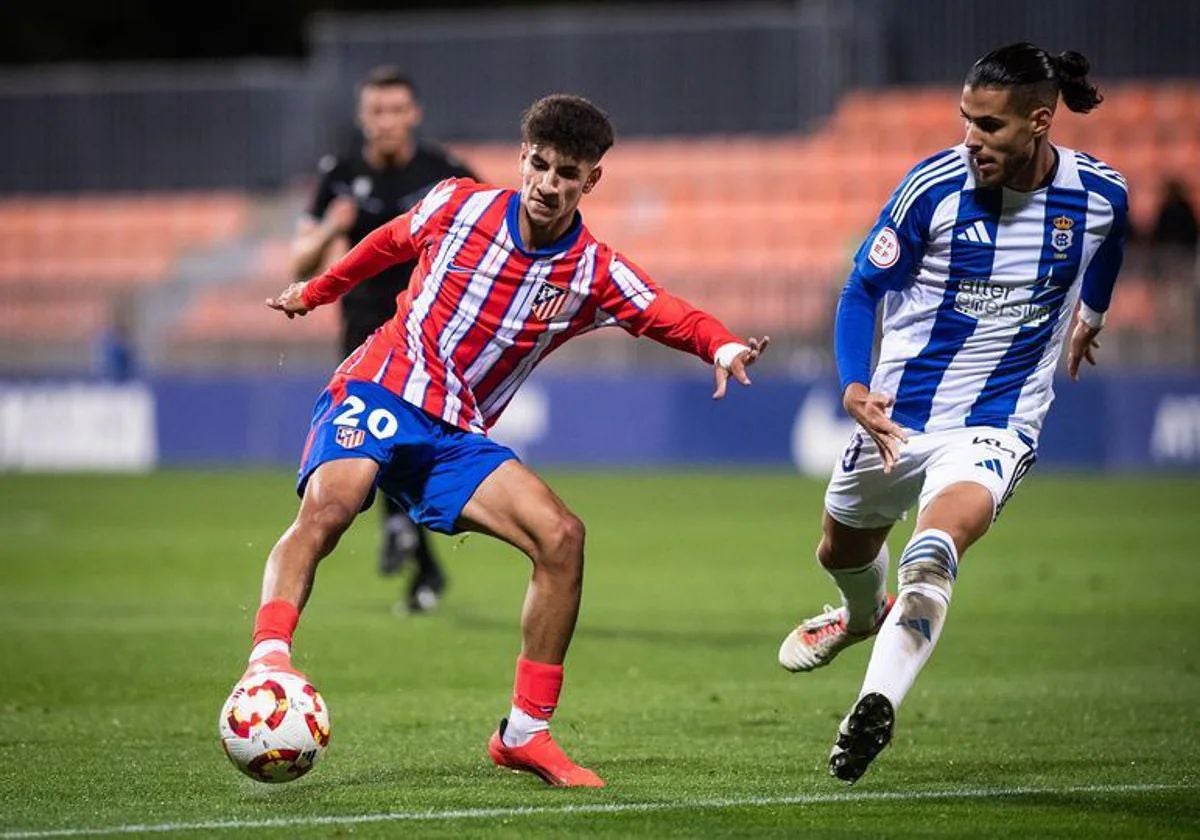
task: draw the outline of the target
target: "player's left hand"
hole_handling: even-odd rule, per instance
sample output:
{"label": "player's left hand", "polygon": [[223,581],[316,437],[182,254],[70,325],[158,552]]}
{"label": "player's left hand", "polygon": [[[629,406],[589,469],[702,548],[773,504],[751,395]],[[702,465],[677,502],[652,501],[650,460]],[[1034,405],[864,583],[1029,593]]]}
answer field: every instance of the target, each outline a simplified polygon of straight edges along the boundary
{"label": "player's left hand", "polygon": [[1096,361],[1093,351],[1101,346],[1099,342],[1095,340],[1101,329],[1089,326],[1077,317],[1069,343],[1067,361],[1067,371],[1072,380],[1078,381],[1081,361],[1085,360],[1095,367]]}
{"label": "player's left hand", "polygon": [[304,316],[309,311],[303,302],[302,293],[306,284],[303,280],[291,283],[277,298],[268,298],[265,302],[269,308],[284,312],[290,320],[297,315]]}
{"label": "player's left hand", "polygon": [[741,352],[729,363],[728,369],[714,362],[714,370],[715,388],[712,398],[716,400],[722,399],[726,392],[728,379],[732,375],[741,385],[750,385],[751,381],[746,373],[746,368],[755,362],[765,351],[770,341],[769,336],[765,336],[761,339],[753,338],[748,339],[749,349]]}

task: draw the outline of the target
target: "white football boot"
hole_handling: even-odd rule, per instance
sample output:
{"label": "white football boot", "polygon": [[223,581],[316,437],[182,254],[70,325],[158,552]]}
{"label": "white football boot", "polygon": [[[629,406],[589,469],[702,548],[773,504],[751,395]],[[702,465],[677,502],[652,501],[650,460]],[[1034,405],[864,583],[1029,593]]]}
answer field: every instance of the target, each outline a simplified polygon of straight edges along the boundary
{"label": "white football boot", "polygon": [[781,666],[792,672],[807,672],[828,664],[844,649],[875,635],[895,601],[895,596],[889,594],[875,627],[865,633],[852,633],[847,630],[847,610],[844,606],[836,608],[826,604],[822,613],[803,622],[786,636],[778,650],[778,660]]}

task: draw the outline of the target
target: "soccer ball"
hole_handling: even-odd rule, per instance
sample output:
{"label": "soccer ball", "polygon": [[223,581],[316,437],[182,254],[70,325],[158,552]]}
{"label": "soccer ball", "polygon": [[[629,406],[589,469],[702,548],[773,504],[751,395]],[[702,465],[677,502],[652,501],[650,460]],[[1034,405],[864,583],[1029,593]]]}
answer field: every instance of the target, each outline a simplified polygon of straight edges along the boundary
{"label": "soccer ball", "polygon": [[303,678],[286,672],[276,671],[255,675],[238,683],[222,709],[218,723],[221,741],[227,755],[237,768],[258,782],[272,783],[292,781],[307,773],[323,752],[330,740],[330,721],[328,708],[315,688]]}

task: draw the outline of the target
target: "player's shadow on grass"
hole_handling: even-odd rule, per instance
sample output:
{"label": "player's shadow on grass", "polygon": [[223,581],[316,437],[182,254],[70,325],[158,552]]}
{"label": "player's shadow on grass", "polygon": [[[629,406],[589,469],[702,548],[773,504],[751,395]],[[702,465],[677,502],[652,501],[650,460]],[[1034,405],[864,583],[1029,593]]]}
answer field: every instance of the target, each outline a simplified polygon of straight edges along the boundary
{"label": "player's shadow on grass", "polygon": [[[770,631],[774,629],[774,624],[764,623],[767,630],[757,632],[708,630],[689,628],[674,629],[632,626],[621,627],[588,625],[583,621],[577,628],[574,635],[575,639],[584,638],[682,646],[735,648],[761,645],[765,636],[774,638]],[[450,618],[457,625],[470,630],[511,633],[514,625],[511,615],[503,618],[460,610],[456,610]]]}

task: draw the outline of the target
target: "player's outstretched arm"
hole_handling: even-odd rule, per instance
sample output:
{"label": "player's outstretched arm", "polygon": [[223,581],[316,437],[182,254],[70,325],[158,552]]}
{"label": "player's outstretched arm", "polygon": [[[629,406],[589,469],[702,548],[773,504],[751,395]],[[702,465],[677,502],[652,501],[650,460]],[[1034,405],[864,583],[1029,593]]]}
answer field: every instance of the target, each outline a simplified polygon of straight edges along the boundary
{"label": "player's outstretched arm", "polygon": [[596,302],[601,311],[634,335],[643,336],[664,345],[696,356],[714,365],[714,399],[723,399],[730,376],[743,385],[751,384],[746,369],[764,353],[770,341],[769,337],[742,339],[730,331],[718,318],[657,286],[640,268],[620,254],[613,254],[604,264],[606,269],[594,292]]}
{"label": "player's outstretched arm", "polygon": [[289,285],[279,297],[265,301],[268,307],[286,313],[290,319],[298,314],[302,315],[318,306],[333,302],[355,286],[395,264],[411,261],[416,253],[411,234],[412,210],[375,230],[319,276],[306,282],[296,282]]}
{"label": "player's outstretched arm", "polygon": [[634,332],[662,344],[700,357],[714,366],[714,388],[713,399],[723,399],[730,376],[743,385],[751,384],[746,369],[763,354],[770,342],[769,337],[751,338],[744,341],[734,334],[716,317],[661,289],[655,289],[653,301],[644,310],[631,312],[630,320]]}
{"label": "player's outstretched arm", "polygon": [[730,376],[743,385],[750,385],[751,381],[746,373],[746,368],[753,364],[765,351],[770,342],[769,336],[764,336],[760,339],[752,337],[747,340],[748,347],[737,344],[728,344],[718,349],[714,361],[714,372],[715,388],[712,398],[717,401],[725,396],[728,380]]}

